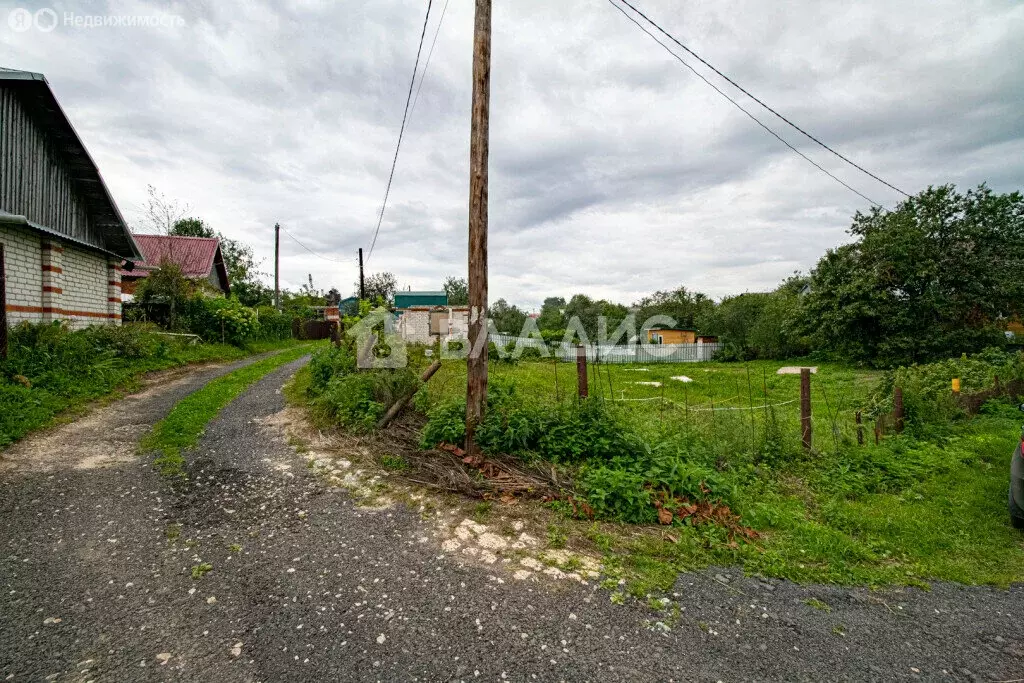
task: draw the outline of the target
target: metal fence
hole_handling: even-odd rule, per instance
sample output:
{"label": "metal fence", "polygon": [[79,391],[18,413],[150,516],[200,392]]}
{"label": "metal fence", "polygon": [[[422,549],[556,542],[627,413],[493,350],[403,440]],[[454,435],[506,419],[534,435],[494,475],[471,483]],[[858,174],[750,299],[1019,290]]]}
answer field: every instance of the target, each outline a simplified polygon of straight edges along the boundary
{"label": "metal fence", "polygon": [[[588,362],[594,362],[618,364],[632,364],[698,362],[710,361],[722,345],[715,343],[672,344],[653,344],[642,343],[625,345],[608,345],[588,344],[584,346]],[[524,338],[500,334],[490,334],[489,339],[499,346],[507,347],[514,343],[519,349],[534,348],[539,349],[544,357],[555,357],[564,362],[575,362],[577,357],[577,345],[561,343],[551,348],[538,338]]]}

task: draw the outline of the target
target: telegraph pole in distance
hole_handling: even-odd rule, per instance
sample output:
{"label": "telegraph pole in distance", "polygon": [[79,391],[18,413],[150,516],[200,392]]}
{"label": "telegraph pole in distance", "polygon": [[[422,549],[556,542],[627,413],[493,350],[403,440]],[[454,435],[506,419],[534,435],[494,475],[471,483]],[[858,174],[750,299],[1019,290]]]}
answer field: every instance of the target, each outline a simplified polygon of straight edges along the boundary
{"label": "telegraph pole in distance", "polygon": [[358,248],[359,266],[359,299],[362,300],[365,298],[365,283],[364,278],[363,255],[363,248]]}
{"label": "telegraph pole in distance", "polygon": [[468,335],[469,351],[467,362],[466,452],[474,456],[480,451],[474,439],[475,428],[483,418],[486,403],[488,372],[487,318],[488,284],[487,251],[488,211],[489,104],[491,45],[491,0],[475,0],[475,13],[470,163],[469,242],[468,257],[469,319]]}
{"label": "telegraph pole in distance", "polygon": [[281,310],[279,280],[279,256],[280,234],[280,224],[276,222],[274,227],[275,233],[275,254],[274,277],[274,304],[275,308],[279,313]]}

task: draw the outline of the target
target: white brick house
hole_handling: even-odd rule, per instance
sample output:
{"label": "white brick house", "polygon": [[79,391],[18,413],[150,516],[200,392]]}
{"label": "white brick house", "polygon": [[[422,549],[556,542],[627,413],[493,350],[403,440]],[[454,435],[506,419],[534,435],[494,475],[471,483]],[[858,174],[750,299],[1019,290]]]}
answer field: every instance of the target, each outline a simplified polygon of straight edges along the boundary
{"label": "white brick house", "polygon": [[430,344],[442,339],[464,339],[468,337],[468,307],[434,306],[414,306],[398,310],[397,331],[405,341],[417,343]]}
{"label": "white brick house", "polygon": [[58,103],[44,75],[0,68],[0,262],[4,286],[0,287],[0,325],[11,325],[21,321],[46,322],[63,319],[76,328],[95,324],[121,324],[120,266],[127,260],[138,260],[141,255],[95,164]]}

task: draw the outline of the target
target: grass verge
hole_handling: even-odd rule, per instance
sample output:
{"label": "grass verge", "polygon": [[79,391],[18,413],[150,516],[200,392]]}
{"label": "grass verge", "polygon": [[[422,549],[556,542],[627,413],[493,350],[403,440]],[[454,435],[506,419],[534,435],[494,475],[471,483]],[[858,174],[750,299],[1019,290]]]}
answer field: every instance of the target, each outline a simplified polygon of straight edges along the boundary
{"label": "grass verge", "polygon": [[181,452],[197,443],[207,424],[227,405],[254,383],[270,372],[309,353],[310,345],[304,345],[286,350],[246,366],[214,380],[177,403],[168,415],[154,426],[150,434],[141,442],[140,447],[146,452],[159,451],[154,463],[162,475],[171,477],[184,476],[184,459]]}
{"label": "grass verge", "polygon": [[244,347],[221,344],[188,344],[178,339],[153,333],[148,327],[138,325],[70,331],[58,326],[17,326],[11,329],[11,353],[9,361],[0,361],[0,451],[31,432],[76,418],[95,400],[113,398],[139,389],[146,373],[194,364],[237,360],[255,354],[295,346],[299,341],[254,342]]}

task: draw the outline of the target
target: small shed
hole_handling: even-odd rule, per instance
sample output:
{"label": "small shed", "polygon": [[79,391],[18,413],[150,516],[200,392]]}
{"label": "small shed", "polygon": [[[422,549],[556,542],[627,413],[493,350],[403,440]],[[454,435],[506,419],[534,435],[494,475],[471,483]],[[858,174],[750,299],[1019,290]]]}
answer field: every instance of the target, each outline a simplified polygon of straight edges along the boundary
{"label": "small shed", "polygon": [[696,343],[696,331],[692,329],[678,328],[664,328],[660,329],[651,329],[647,330],[647,342],[657,344],[689,344]]}

